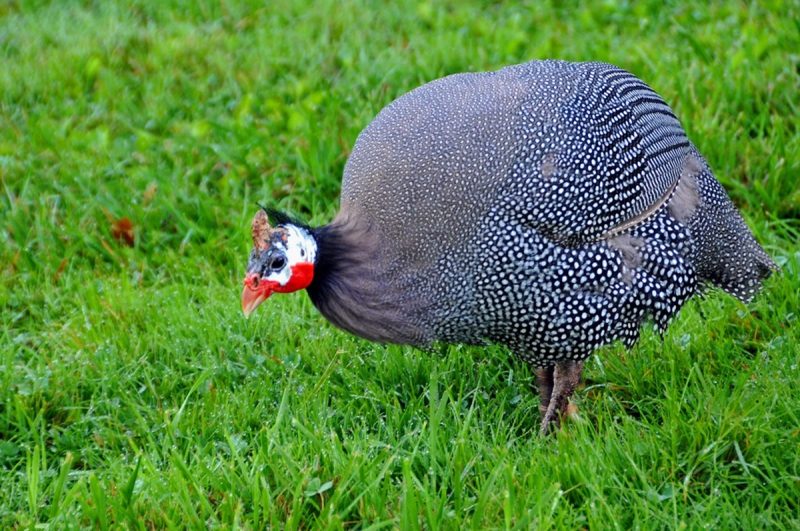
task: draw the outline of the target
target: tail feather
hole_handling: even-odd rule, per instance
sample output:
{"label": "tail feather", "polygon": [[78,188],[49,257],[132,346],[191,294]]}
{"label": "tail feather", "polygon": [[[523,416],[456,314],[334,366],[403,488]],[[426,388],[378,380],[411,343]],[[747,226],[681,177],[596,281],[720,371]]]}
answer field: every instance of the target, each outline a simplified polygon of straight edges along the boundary
{"label": "tail feather", "polygon": [[700,281],[717,286],[745,302],[749,301],[759,290],[763,281],[779,268],[758,243],[722,187],[713,176],[706,166],[697,176],[699,203],[689,222],[695,245],[693,261]]}

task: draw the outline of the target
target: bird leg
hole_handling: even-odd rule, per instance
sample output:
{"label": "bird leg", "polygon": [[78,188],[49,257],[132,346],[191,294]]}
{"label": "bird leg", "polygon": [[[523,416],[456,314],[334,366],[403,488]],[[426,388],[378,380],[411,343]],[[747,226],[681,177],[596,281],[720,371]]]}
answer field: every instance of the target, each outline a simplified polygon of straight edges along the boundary
{"label": "bird leg", "polygon": [[[556,427],[559,425],[560,419],[566,412],[570,397],[579,383],[584,365],[583,361],[577,362],[569,361],[558,363],[550,369],[552,371],[551,382],[551,391],[546,409],[543,414],[540,431],[541,434],[547,434],[551,425]],[[544,405],[544,399],[541,404]]]}
{"label": "bird leg", "polygon": [[542,416],[546,415],[550,401],[553,389],[553,378],[554,366],[547,367],[536,370],[536,378],[537,386],[540,398],[540,404],[539,408]]}

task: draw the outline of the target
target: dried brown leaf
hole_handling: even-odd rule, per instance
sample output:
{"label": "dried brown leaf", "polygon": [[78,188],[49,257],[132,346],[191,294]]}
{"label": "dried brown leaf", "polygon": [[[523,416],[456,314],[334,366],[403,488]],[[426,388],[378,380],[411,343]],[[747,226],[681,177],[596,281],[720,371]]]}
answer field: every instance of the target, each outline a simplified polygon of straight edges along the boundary
{"label": "dried brown leaf", "polygon": [[126,217],[115,219],[112,223],[112,236],[121,244],[131,247],[134,245],[135,241],[134,229],[132,221]]}
{"label": "dried brown leaf", "polygon": [[158,184],[154,181],[149,183],[143,194],[143,203],[146,207],[155,197],[158,190]]}

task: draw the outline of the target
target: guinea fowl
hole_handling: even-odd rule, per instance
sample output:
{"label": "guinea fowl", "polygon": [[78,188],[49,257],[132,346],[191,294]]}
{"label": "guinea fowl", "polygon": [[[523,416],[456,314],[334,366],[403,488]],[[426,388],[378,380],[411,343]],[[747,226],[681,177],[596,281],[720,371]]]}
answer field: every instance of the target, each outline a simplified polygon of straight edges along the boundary
{"label": "guinea fowl", "polygon": [[254,248],[249,258],[242,296],[242,309],[247,316],[272,293],[306,289],[314,305],[332,324],[370,340],[427,347],[433,343],[503,344],[536,369],[542,412],[541,431],[558,422],[579,380],[585,359],[599,347],[619,340],[629,347],[636,343],[642,323],[649,318],[661,332],[690,296],[714,285],[747,302],[776,265],[763,251],[668,105],[646,84],[628,72],[608,64],[535,61],[492,72],[450,75],[417,88],[386,106],[358,138],[343,172],[340,212],[328,226],[312,228],[277,212],[258,211],[251,226]]}

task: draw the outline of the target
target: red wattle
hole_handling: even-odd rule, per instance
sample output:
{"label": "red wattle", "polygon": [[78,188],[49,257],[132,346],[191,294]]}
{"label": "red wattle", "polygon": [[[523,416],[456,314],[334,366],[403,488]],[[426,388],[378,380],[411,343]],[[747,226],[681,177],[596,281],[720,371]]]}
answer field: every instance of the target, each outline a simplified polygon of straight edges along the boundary
{"label": "red wattle", "polygon": [[313,279],[314,269],[313,263],[301,262],[291,267],[291,275],[288,282],[283,286],[278,285],[273,287],[273,291],[281,293],[288,293],[307,288],[311,283]]}

